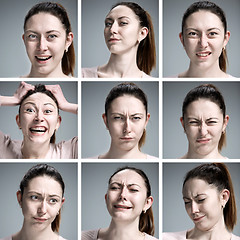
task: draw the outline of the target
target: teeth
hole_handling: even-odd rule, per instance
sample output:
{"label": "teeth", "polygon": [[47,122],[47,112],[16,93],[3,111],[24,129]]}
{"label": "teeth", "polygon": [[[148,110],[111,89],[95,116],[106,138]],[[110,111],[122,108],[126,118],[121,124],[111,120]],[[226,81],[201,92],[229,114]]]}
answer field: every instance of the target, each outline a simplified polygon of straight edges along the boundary
{"label": "teeth", "polygon": [[47,57],[42,57],[36,56],[37,59],[41,61],[45,61],[51,58],[51,56]]}
{"label": "teeth", "polygon": [[43,127],[37,127],[35,128],[30,128],[30,131],[35,132],[44,132],[47,130]]}
{"label": "teeth", "polygon": [[205,57],[209,55],[209,54],[204,53],[202,54],[198,53],[197,55],[203,57]]}

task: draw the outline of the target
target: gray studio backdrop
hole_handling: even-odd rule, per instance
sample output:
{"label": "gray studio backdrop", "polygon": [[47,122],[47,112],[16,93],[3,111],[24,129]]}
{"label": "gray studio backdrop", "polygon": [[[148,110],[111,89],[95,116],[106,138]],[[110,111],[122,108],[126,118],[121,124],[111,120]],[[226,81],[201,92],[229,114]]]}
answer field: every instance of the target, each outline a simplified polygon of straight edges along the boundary
{"label": "gray studio backdrop", "polygon": [[[184,202],[182,196],[182,185],[184,177],[187,172],[195,167],[200,165],[202,163],[164,163],[163,166],[163,215],[162,219],[163,223],[163,232],[176,232],[181,231],[188,230],[194,227],[194,224],[186,212]],[[237,215],[238,221],[234,229],[233,233],[240,236],[240,230],[239,226],[240,222],[240,192],[239,188],[240,176],[239,174],[240,170],[240,163],[226,163],[227,166],[230,172],[234,187],[234,190],[238,212]]]}
{"label": "gray studio backdrop", "polygon": [[[1,58],[0,69],[0,77],[17,77],[26,75],[30,72],[31,64],[26,52],[24,43],[22,39],[23,29],[24,20],[25,16],[32,6],[40,2],[47,2],[43,0],[10,0],[1,0],[0,15],[0,28],[1,32],[0,45]],[[77,4],[78,0],[59,0],[57,1],[53,1],[62,4],[67,11],[71,24],[74,37],[74,45],[76,57],[75,78],[78,74],[77,68],[78,64],[78,35]]]}
{"label": "gray studio backdrop", "polygon": [[[1,125],[0,131],[7,135],[11,136],[12,139],[17,140],[22,140],[23,138],[22,131],[18,127],[15,118],[18,113],[19,106],[0,106],[0,127]],[[63,140],[68,140],[78,135],[78,122],[77,115],[72,113],[64,112],[60,110],[60,114],[62,118],[61,124],[56,134],[56,141],[57,143]],[[34,81],[36,82],[27,81],[27,83],[35,85],[35,84],[39,84],[52,85],[58,84],[60,85],[64,95],[67,100],[72,103],[77,103],[78,98],[77,87],[77,82],[68,81],[68,82],[41,81]],[[20,82],[0,82],[0,95],[5,96],[13,96],[20,83]]]}
{"label": "gray studio backdrop", "polygon": [[[104,36],[104,24],[105,18],[108,13],[113,5],[120,1],[116,0],[102,0],[98,1],[94,0],[82,0],[82,19],[81,17],[82,25],[81,23],[82,34],[81,38],[82,42],[82,56],[81,60],[82,67],[92,67],[101,65],[106,64],[109,58],[110,53],[105,43]],[[157,59],[156,68],[151,72],[151,76],[155,77],[159,77],[159,0],[136,0],[132,2],[136,2],[138,4],[144,9],[151,15],[154,27],[155,37],[156,51]]]}
{"label": "gray studio backdrop", "polygon": [[106,207],[105,200],[105,195],[107,191],[108,185],[108,181],[110,177],[119,167],[128,166],[132,166],[141,169],[145,172],[149,179],[151,187],[152,195],[154,199],[153,206],[154,219],[155,227],[155,237],[159,238],[159,168],[158,163],[129,163],[82,163],[82,180],[81,187],[82,191],[81,214],[81,230],[91,230],[108,227],[111,221],[111,217],[108,212]]}
{"label": "gray studio backdrop", "polygon": [[[178,74],[187,70],[190,61],[182,45],[178,36],[181,31],[181,27],[182,17],[187,8],[194,2],[198,0],[163,0],[163,77],[168,77],[175,76]],[[228,43],[226,48],[229,62],[229,67],[227,68],[227,72],[232,75],[236,77],[240,77],[240,72],[239,63],[238,59],[240,51],[239,43],[240,35],[239,27],[240,17],[239,11],[240,11],[240,0],[213,0],[213,2],[220,6],[224,11],[226,15],[227,20],[228,28],[231,34],[230,39]]]}
{"label": "gray studio backdrop", "polygon": [[[102,116],[104,112],[105,99],[112,88],[121,82],[90,82],[82,82],[81,90],[82,92],[82,132],[81,130],[82,138],[82,158],[87,158],[97,156],[104,153],[108,151],[110,146],[111,141],[109,133],[103,121]],[[159,97],[159,93],[158,82],[134,82],[144,91],[147,96],[148,100],[148,111],[151,115],[147,126],[147,136],[145,144],[142,148],[142,152],[158,157],[159,155]]]}
{"label": "gray studio backdrop", "polygon": [[[16,193],[19,189],[20,182],[27,171],[33,166],[38,163],[0,163],[0,189],[1,195],[0,202],[1,216],[5,216],[0,218],[0,238],[6,237],[16,233],[21,229],[23,222],[23,216],[22,211],[17,201]],[[65,202],[63,206],[61,218],[60,231],[61,236],[67,239],[78,239],[78,209],[78,180],[77,163],[47,163],[54,167],[59,171],[63,178],[65,185]]]}
{"label": "gray studio backdrop", "polygon": [[222,151],[222,155],[232,159],[236,159],[240,158],[239,138],[240,132],[240,128],[239,124],[240,114],[239,108],[240,100],[240,83],[227,81],[228,82],[221,82],[217,81],[213,82],[186,81],[184,82],[163,82],[163,158],[180,158],[187,152],[188,148],[188,142],[182,126],[180,122],[180,118],[182,114],[182,104],[187,93],[192,89],[204,83],[212,83],[219,89],[223,96],[225,101],[226,107],[226,114],[228,114],[230,118],[226,129],[227,143],[226,147],[224,147]]}

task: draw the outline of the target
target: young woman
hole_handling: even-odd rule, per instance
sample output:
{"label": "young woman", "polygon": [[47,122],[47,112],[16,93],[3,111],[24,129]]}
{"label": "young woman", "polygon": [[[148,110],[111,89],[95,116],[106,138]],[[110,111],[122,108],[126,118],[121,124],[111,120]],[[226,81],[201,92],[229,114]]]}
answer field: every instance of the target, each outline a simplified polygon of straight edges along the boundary
{"label": "young woman", "polygon": [[64,195],[65,185],[61,176],[59,172],[54,168],[46,164],[40,164],[30,168],[23,178],[20,184],[20,189],[17,193],[17,199],[22,211],[24,217],[23,224],[21,230],[17,233],[9,237],[2,239],[3,240],[44,239],[60,240],[64,240],[59,234],[60,223],[61,217],[61,208],[65,200]]}
{"label": "young woman", "polygon": [[191,239],[196,240],[194,239],[229,240],[239,240],[240,237],[234,235],[232,232],[237,220],[237,212],[233,186],[230,174],[225,164],[223,163],[205,163],[193,169],[186,174],[183,185],[182,192],[186,211],[190,218],[194,223],[194,228],[190,230],[173,233],[163,233],[163,240]]}
{"label": "young woman", "polygon": [[22,37],[23,38],[27,53],[32,65],[30,73],[24,77],[43,77],[66,78],[73,74],[75,62],[75,56],[73,44],[73,35],[70,22],[66,10],[59,3],[46,2],[40,3],[33,6],[25,17],[24,26],[24,33]]}
{"label": "young woman", "polygon": [[105,159],[128,158],[150,159],[155,157],[146,154],[141,152],[141,148],[145,142],[146,136],[146,128],[150,115],[148,112],[148,105],[147,98],[144,92],[135,84],[126,82],[118,85],[111,89],[105,101],[105,112],[102,116],[105,125],[111,137],[111,142],[109,150],[104,154],[98,156],[95,158]]}
{"label": "young woman", "polygon": [[137,4],[132,2],[121,2],[114,5],[106,17],[105,22],[104,36],[106,44],[111,54],[108,63],[104,65],[92,68],[82,68],[82,77],[87,78],[108,78],[113,77],[120,78],[124,77],[137,78],[143,78],[150,77],[149,75],[156,62],[155,43],[153,26],[151,18],[149,14]]}
{"label": "young woman", "polygon": [[154,219],[152,209],[153,198],[151,195],[151,188],[150,183],[145,173],[139,169],[131,167],[124,167],[117,170],[110,178],[108,184],[108,190],[105,199],[108,211],[112,218],[108,228],[82,232],[82,240],[88,240],[107,239],[118,240],[133,239],[138,240],[157,239],[153,237],[154,233]]}
{"label": "young woman", "polygon": [[189,68],[184,72],[178,75],[178,77],[212,77],[225,78],[232,77],[226,73],[227,63],[227,59],[226,46],[229,40],[230,33],[227,29],[227,23],[225,15],[222,9],[214,3],[207,1],[199,1],[192,4],[185,12],[182,21],[182,30],[179,36],[185,50],[190,60]]}
{"label": "young woman", "polygon": [[59,109],[69,112],[77,114],[78,105],[76,104],[69,103],[65,98],[59,85],[47,85],[49,86],[39,85],[33,86],[22,81],[14,95],[10,97],[4,96],[0,96],[0,106],[13,106],[20,105],[19,109],[19,113],[16,117],[18,127],[22,130],[23,136],[23,141],[19,141],[13,140],[8,136],[0,132],[0,158],[65,158],[69,159],[73,158],[77,158],[78,152],[77,142],[78,142],[77,136],[68,141],[63,141],[55,145],[55,133],[60,126],[61,120],[59,113]]}
{"label": "young woman", "polygon": [[206,158],[221,159],[225,158],[220,153],[221,149],[226,143],[226,127],[229,121],[229,117],[226,113],[226,108],[223,96],[214,85],[209,84],[205,84],[197,87],[191,90],[186,96],[183,103],[182,110],[182,116],[180,119],[181,122],[188,139],[188,152],[181,158]]}

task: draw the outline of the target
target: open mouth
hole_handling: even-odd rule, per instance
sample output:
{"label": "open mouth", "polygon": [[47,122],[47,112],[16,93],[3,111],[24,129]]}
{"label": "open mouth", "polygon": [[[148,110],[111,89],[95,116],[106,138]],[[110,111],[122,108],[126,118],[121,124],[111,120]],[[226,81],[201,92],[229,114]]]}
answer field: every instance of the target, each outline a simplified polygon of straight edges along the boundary
{"label": "open mouth", "polygon": [[33,133],[43,133],[47,131],[48,130],[44,127],[34,127],[29,129],[31,130],[30,131]]}
{"label": "open mouth", "polygon": [[212,52],[206,52],[202,53],[197,53],[195,54],[199,57],[206,57],[212,54],[210,53]]}
{"label": "open mouth", "polygon": [[35,56],[36,59],[41,62],[42,61],[46,61],[50,59],[51,57],[52,59],[52,56],[46,57]]}

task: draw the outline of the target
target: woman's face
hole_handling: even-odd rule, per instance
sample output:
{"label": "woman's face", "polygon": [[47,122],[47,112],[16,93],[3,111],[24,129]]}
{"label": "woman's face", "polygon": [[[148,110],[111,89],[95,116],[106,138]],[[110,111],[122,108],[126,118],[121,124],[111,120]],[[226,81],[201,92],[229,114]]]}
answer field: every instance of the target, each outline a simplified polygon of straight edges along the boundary
{"label": "woman's face", "polygon": [[55,76],[59,74],[62,70],[61,63],[64,52],[70,46],[72,42],[73,34],[71,33],[67,36],[63,25],[59,19],[55,16],[48,13],[41,12],[34,15],[27,21],[24,33],[23,38],[26,48],[27,53],[32,65],[32,70],[35,74],[51,76]]}
{"label": "woman's face", "polygon": [[141,139],[144,130],[147,124],[150,114],[146,115],[146,110],[142,102],[137,98],[133,96],[129,95],[124,95],[113,100],[108,111],[107,116],[103,113],[103,118],[106,126],[108,129],[111,136],[112,144],[118,148],[125,151],[129,151],[137,147],[140,139]]}
{"label": "woman's face", "polygon": [[61,119],[58,113],[58,109],[56,104],[52,98],[43,93],[38,92],[31,95],[23,101],[22,105],[21,103],[20,114],[16,118],[18,126],[21,128],[23,133],[25,142],[30,141],[36,143],[40,143],[49,142],[51,137],[60,125]]}
{"label": "woman's face", "polygon": [[63,192],[60,184],[55,180],[51,177],[47,176],[39,176],[34,178],[29,182],[28,187],[24,188],[23,196],[19,190],[17,193],[18,201],[22,209],[24,217],[24,222],[28,225],[35,228],[39,231],[49,228],[51,228],[51,224],[54,220],[58,214],[65,199],[62,196]]}
{"label": "woman's face", "polygon": [[181,121],[188,139],[189,145],[189,151],[204,156],[213,153],[214,151],[218,151],[218,147],[219,141],[223,132],[224,132],[228,122],[229,117],[227,114],[224,120],[223,115],[221,110],[217,104],[207,99],[200,99],[195,101],[194,101],[187,106],[186,112],[184,116],[184,121],[181,117]]}
{"label": "woman's face", "polygon": [[129,7],[120,5],[111,10],[107,16],[105,20],[105,26],[104,33],[105,41],[110,52],[114,54],[122,54],[127,52],[136,51],[139,42],[145,38],[148,32],[147,28],[145,26],[144,28],[140,27],[138,16],[132,11]]}
{"label": "woman's face", "polygon": [[135,221],[139,221],[140,214],[144,211],[151,207],[153,201],[152,197],[147,198],[147,191],[144,180],[139,174],[132,170],[126,170],[121,171],[113,176],[109,185],[108,191],[105,197],[106,202],[108,210],[113,219],[120,221],[130,222]]}
{"label": "woman's face", "polygon": [[222,52],[222,49],[226,46],[230,36],[230,32],[225,33],[223,24],[218,16],[209,11],[201,10],[190,15],[186,20],[185,26],[183,32],[184,33],[180,33],[180,38],[188,56],[190,59],[191,63],[200,67],[206,68],[213,65],[219,62],[219,58]]}
{"label": "woman's face", "polygon": [[223,212],[223,208],[227,202],[229,197],[229,191],[225,189],[220,193],[214,185],[209,185],[206,181],[197,178],[193,178],[188,180],[185,184],[183,188],[183,199],[185,204],[185,208],[189,216],[194,223],[196,228],[202,231],[209,231],[215,227],[220,224],[221,225],[224,221]]}

